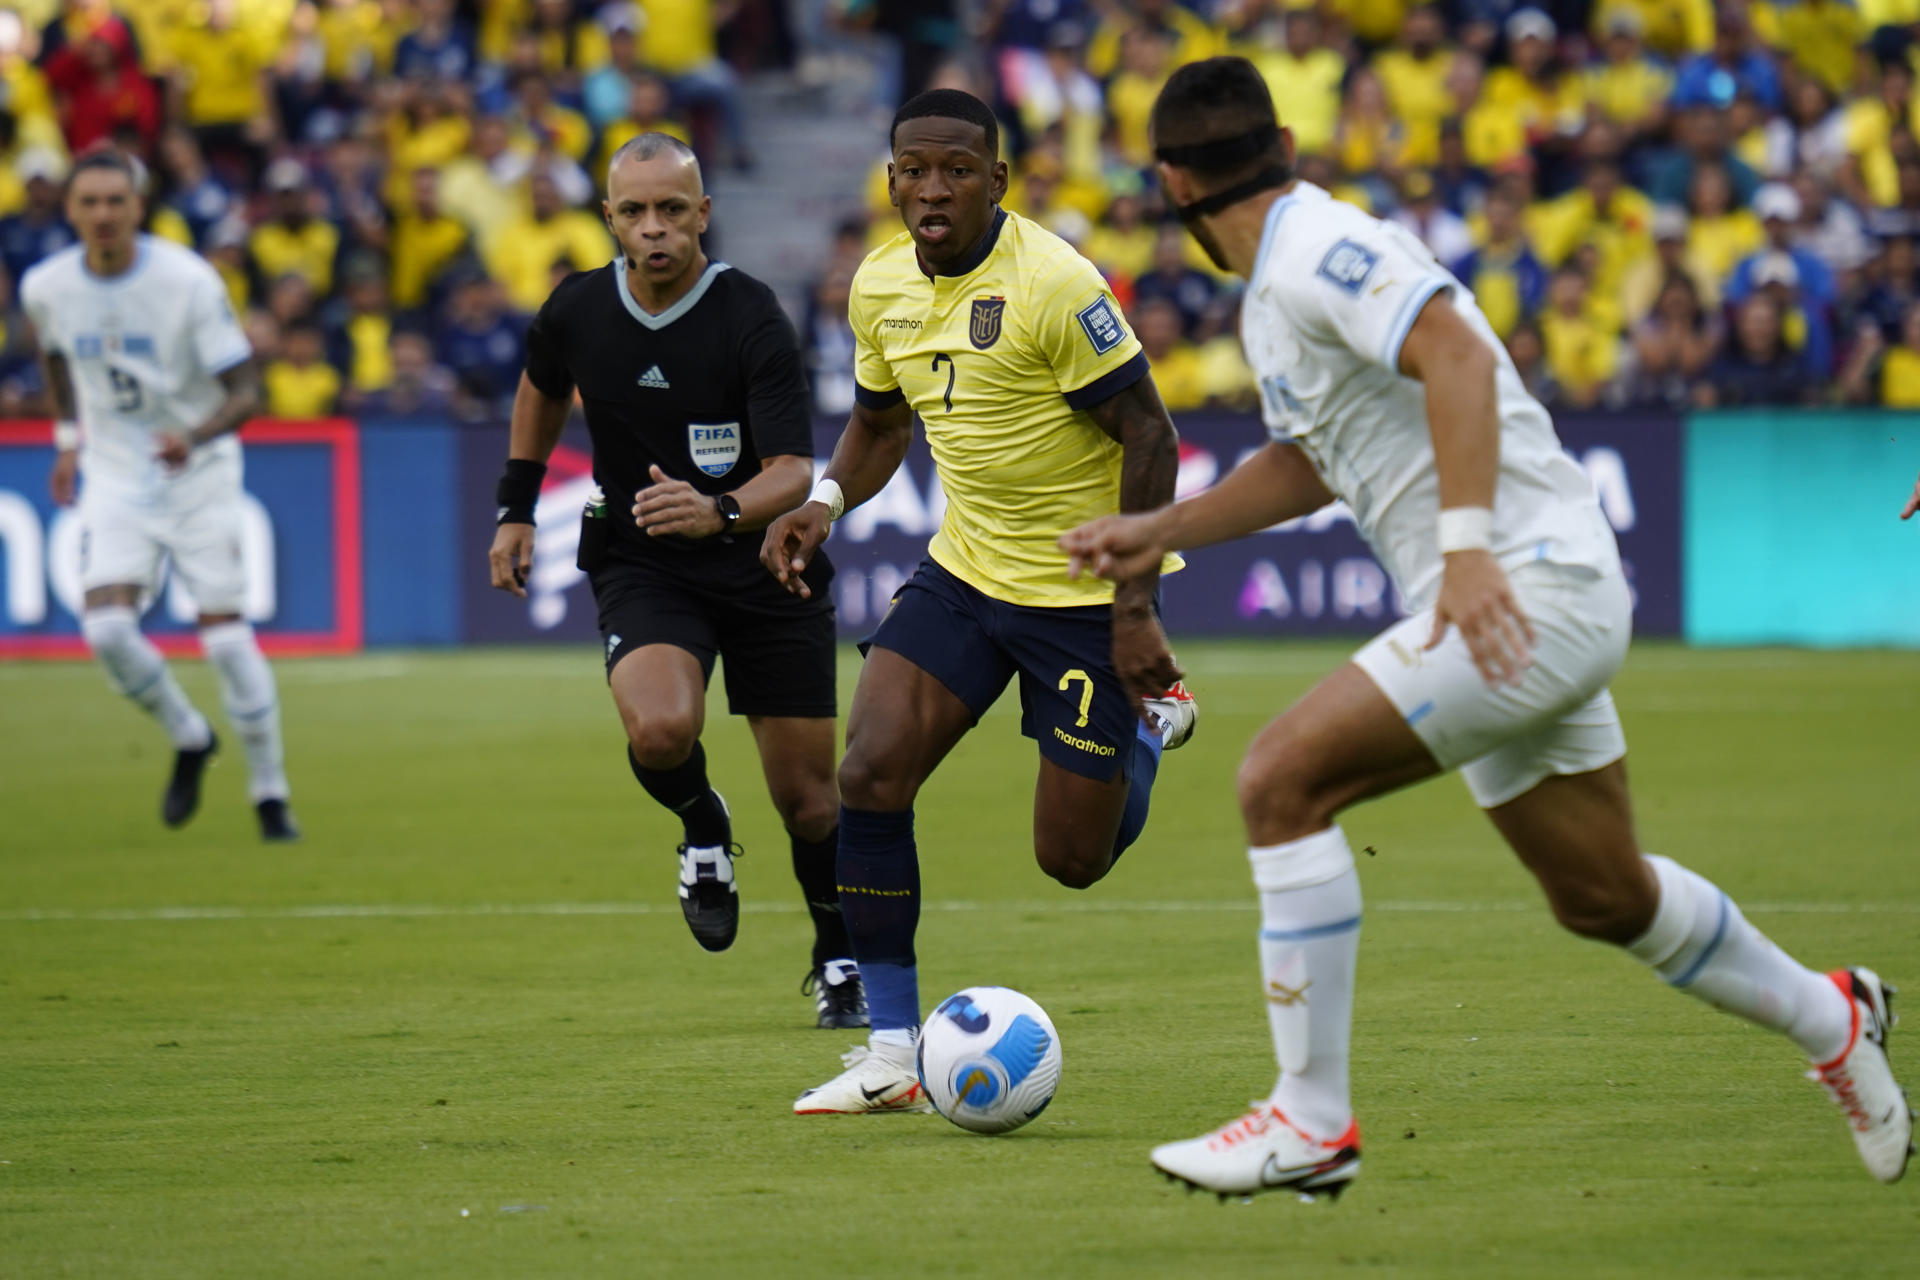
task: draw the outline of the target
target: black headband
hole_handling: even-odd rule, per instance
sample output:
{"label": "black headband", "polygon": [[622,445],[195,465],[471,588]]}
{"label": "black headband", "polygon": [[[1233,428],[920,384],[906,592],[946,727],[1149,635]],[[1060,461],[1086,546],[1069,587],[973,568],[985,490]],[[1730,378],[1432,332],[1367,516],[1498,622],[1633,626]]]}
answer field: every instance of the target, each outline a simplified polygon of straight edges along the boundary
{"label": "black headband", "polygon": [[1189,204],[1176,206],[1176,214],[1183,222],[1191,223],[1199,218],[1214,215],[1263,191],[1282,186],[1293,179],[1289,166],[1277,164],[1266,168],[1247,180],[1234,186],[1201,198]]}
{"label": "black headband", "polygon": [[1230,169],[1266,154],[1279,139],[1279,129],[1274,123],[1263,123],[1244,133],[1204,142],[1177,146],[1160,146],[1155,148],[1155,158],[1171,165],[1215,172]]}

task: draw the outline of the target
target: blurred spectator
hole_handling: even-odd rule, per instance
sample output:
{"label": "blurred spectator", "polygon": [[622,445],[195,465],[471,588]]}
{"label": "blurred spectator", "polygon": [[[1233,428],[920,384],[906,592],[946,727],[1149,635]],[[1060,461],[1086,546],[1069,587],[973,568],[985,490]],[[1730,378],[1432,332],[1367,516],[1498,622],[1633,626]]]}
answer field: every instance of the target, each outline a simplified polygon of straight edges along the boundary
{"label": "blurred spectator", "polygon": [[1718,165],[1704,165],[1697,169],[1687,195],[1690,220],[1687,254],[1691,272],[1696,279],[1712,280],[1720,290],[1739,260],[1761,248],[1765,237],[1758,220],[1750,210],[1734,205],[1734,191],[1726,169]]}
{"label": "blurred spectator", "polygon": [[61,185],[66,177],[66,165],[56,153],[36,148],[22,154],[15,167],[24,184],[25,206],[17,213],[0,220],[0,260],[10,278],[16,282],[32,265],[76,242],[76,236],[64,218]]}
{"label": "blurred spectator", "polygon": [[1916,265],[1915,240],[1910,237],[1894,237],[1880,242],[1880,249],[1867,264],[1848,312],[1858,321],[1863,319],[1879,325],[1884,341],[1896,340],[1902,320],[1911,303],[1920,298],[1920,266]]}
{"label": "blurred spectator", "polygon": [[1507,340],[1525,316],[1535,314],[1546,299],[1547,272],[1523,232],[1520,203],[1509,190],[1496,189],[1488,194],[1485,206],[1485,233],[1481,245],[1449,265],[1455,274],[1470,289],[1495,332]]}
{"label": "blurred spectator", "polygon": [[1405,161],[1407,134],[1405,124],[1390,110],[1380,78],[1365,66],[1353,69],[1348,78],[1346,92],[1336,127],[1333,156],[1342,171],[1374,181],[1382,195]]}
{"label": "blurred spectator", "polygon": [[1651,312],[1633,328],[1630,344],[1630,363],[1622,398],[1627,405],[1684,410],[1691,402],[1691,388],[1712,361],[1721,340],[1720,325],[1702,302],[1690,277],[1676,272],[1665,279]]}
{"label": "blurred spectator", "polygon": [[506,121],[497,116],[480,116],[472,128],[471,153],[457,158],[442,168],[439,194],[444,208],[469,226],[483,252],[495,239],[499,228],[525,207],[521,185],[530,167],[531,149],[514,147]]}
{"label": "blurred spectator", "polygon": [[537,146],[549,146],[577,164],[587,160],[593,132],[585,117],[554,100],[552,84],[546,72],[538,69],[517,73],[511,85],[512,96],[508,116],[513,128],[527,137]]}
{"label": "blurred spectator", "polygon": [[1438,4],[1421,3],[1409,9],[1400,28],[1398,42],[1379,53],[1373,61],[1393,113],[1406,123],[1407,137],[1404,160],[1409,164],[1429,166],[1438,161],[1438,137],[1440,122],[1455,109],[1447,82],[1453,50],[1445,42],[1443,21]]}
{"label": "blurred spectator", "polygon": [[1841,378],[1840,389],[1843,399],[1854,402],[1909,409],[1920,408],[1920,302],[1909,303],[1901,319],[1897,342],[1889,347],[1877,325],[1867,324],[1860,329],[1853,354]]}
{"label": "blurred spectator", "polygon": [[1786,343],[1780,309],[1770,293],[1757,292],[1735,310],[1735,320],[1730,345],[1710,364],[1703,382],[1696,388],[1695,403],[1705,407],[1791,405],[1806,402],[1819,387],[1810,385],[1803,363]]}
{"label": "blurred spectator", "polygon": [[1660,204],[1685,204],[1697,170],[1705,166],[1720,167],[1732,184],[1734,201],[1744,205],[1759,185],[1758,175],[1743,161],[1732,153],[1728,112],[1702,105],[1678,111],[1674,118],[1674,145],[1647,157],[1644,162],[1644,189],[1650,198]]}
{"label": "blurred spectator", "polygon": [[393,375],[391,340],[394,328],[385,270],[378,259],[370,256],[350,260],[343,271],[344,284],[341,298],[324,310],[326,358],[342,375],[346,389],[363,394],[387,386]]}
{"label": "blurred spectator", "polygon": [[299,274],[289,273],[269,282],[265,296],[265,309],[282,334],[294,325],[314,321],[318,308],[318,298],[309,280]]}
{"label": "blurred spectator", "polygon": [[1461,131],[1463,149],[1467,162],[1476,167],[1489,170],[1516,163],[1532,164],[1526,150],[1526,129],[1519,115],[1488,100],[1485,94],[1484,64],[1479,54],[1463,51],[1455,54],[1449,66],[1447,83]]}
{"label": "blurred spectator", "polygon": [[133,37],[125,22],[103,9],[88,10],[81,19],[87,24],[74,41],[50,50],[42,67],[56,103],[67,147],[75,153],[126,134],[144,149],[157,135],[160,124],[160,100],[138,62]]}
{"label": "blurred spectator", "polygon": [[266,150],[278,135],[274,93],[269,74],[282,33],[273,22],[246,22],[238,0],[207,0],[204,25],[183,27],[173,45],[174,67],[171,87],[173,116],[193,131],[204,149],[215,157],[233,156],[245,164],[249,179],[259,176]]}
{"label": "blurred spectator", "polygon": [[19,416],[40,409],[35,402],[41,390],[34,347],[27,318],[18,305],[12,276],[0,265],[0,415]]}
{"label": "blurred spectator", "polygon": [[1703,105],[1723,109],[1730,107],[1739,93],[1748,92],[1769,111],[1778,111],[1782,105],[1779,73],[1771,56],[1755,40],[1746,14],[1741,8],[1729,7],[1717,14],[1712,49],[1681,62],[1674,89],[1673,104],[1681,108]]}
{"label": "blurred spectator", "polygon": [[318,199],[303,164],[289,157],[275,161],[266,171],[264,184],[270,196],[271,216],[254,228],[249,245],[255,267],[262,279],[275,279],[292,273],[306,281],[316,293],[323,294],[331,289],[336,255],[340,247],[340,233],[334,225],[314,215]]}
{"label": "blurred spectator", "polygon": [[248,244],[249,234],[243,218],[230,216],[210,229],[200,249],[220,275],[236,314],[245,316],[252,300],[253,282]]}
{"label": "blurred spectator", "polygon": [[1534,398],[1549,406],[1556,404],[1559,398],[1558,389],[1546,357],[1544,340],[1539,325],[1529,318],[1517,325],[1507,339],[1508,352],[1523,385]]}
{"label": "blurred spectator", "polygon": [[397,42],[394,55],[394,72],[403,79],[426,81],[438,80],[456,82],[468,79],[476,66],[472,34],[465,23],[456,17],[454,0],[414,0],[415,19],[411,30]]}
{"label": "blurred spectator", "polygon": [[1323,20],[1313,7],[1288,8],[1284,18],[1284,44],[1279,50],[1257,46],[1244,51],[1261,73],[1271,92],[1279,121],[1292,130],[1299,153],[1320,154],[1332,145],[1346,66],[1339,54],[1321,44]]}
{"label": "blurred spectator", "polygon": [[1450,211],[1464,217],[1479,211],[1483,206],[1489,186],[1488,175],[1472,163],[1467,153],[1462,125],[1457,118],[1449,118],[1441,123],[1439,138],[1439,161],[1432,174],[1440,202]]}
{"label": "blurred spectator", "polygon": [[[538,310],[551,290],[551,272],[556,263],[567,262],[576,270],[587,270],[604,264],[612,255],[611,239],[601,221],[580,209],[566,207],[551,176],[538,170],[529,178],[530,208],[527,214],[508,221],[499,231],[491,247],[487,267],[501,283],[512,307],[530,314]],[[448,363],[459,372],[459,364],[449,359]]]}
{"label": "blurred spectator", "polygon": [[1524,8],[1513,13],[1504,24],[1510,63],[1487,74],[1484,97],[1489,105],[1515,115],[1531,148],[1548,149],[1578,133],[1584,119],[1585,108],[1578,79],[1567,74],[1556,54],[1557,29],[1552,19],[1539,8]]}
{"label": "blurred spectator", "polygon": [[357,249],[385,250],[389,237],[388,212],[382,198],[382,174],[373,148],[363,138],[350,134],[333,140],[325,149],[323,163],[314,183],[316,216],[327,220],[340,229],[342,237],[340,256]]}
{"label": "blurred spectator", "polygon": [[1137,276],[1132,284],[1136,308],[1156,299],[1169,302],[1180,316],[1182,334],[1191,334],[1197,331],[1203,315],[1216,294],[1216,286],[1210,276],[1186,264],[1186,231],[1177,223],[1164,223],[1157,229],[1152,269]]}
{"label": "blurred spectator", "polygon": [[1549,289],[1548,306],[1538,318],[1546,362],[1557,388],[1556,405],[1579,410],[1594,406],[1619,366],[1619,336],[1602,311],[1594,306],[1586,278],[1573,266],[1563,266],[1554,273]]}
{"label": "blurred spectator", "polygon": [[1208,398],[1204,367],[1198,350],[1183,338],[1183,316],[1171,301],[1157,297],[1137,302],[1132,321],[1136,334],[1152,368],[1154,384],[1166,408],[1173,412],[1189,411],[1203,407]]}
{"label": "blurred spectator", "polygon": [[1403,177],[1400,185],[1401,207],[1390,216],[1390,220],[1413,231],[1442,263],[1457,261],[1472,252],[1474,245],[1467,223],[1441,203],[1431,173],[1425,170],[1412,170]]}
{"label": "blurred spectator", "polygon": [[1098,78],[1111,77],[1125,62],[1124,46],[1129,36],[1145,32],[1164,45],[1173,65],[1182,65],[1221,53],[1218,33],[1197,13],[1171,0],[1129,0],[1097,6],[1105,12],[1090,42],[1087,55],[1087,69]]}
{"label": "blurred spectator", "polygon": [[1856,48],[1869,34],[1857,8],[1844,0],[1798,0],[1773,6],[1776,46],[1805,77],[1805,82],[1819,84],[1832,93],[1844,92],[1853,80]]}
{"label": "blurred spectator", "polygon": [[1764,248],[1738,263],[1728,280],[1723,294],[1728,302],[1736,305],[1760,287],[1762,275],[1791,291],[1791,299],[1777,299],[1785,307],[1790,345],[1804,354],[1810,373],[1825,379],[1833,369],[1832,312],[1838,295],[1835,280],[1821,259],[1793,242],[1793,233],[1802,213],[1797,193],[1783,184],[1768,184],[1755,196],[1754,209],[1761,219],[1766,242]]}
{"label": "blurred spectator", "polygon": [[853,271],[843,264],[831,268],[813,288],[809,301],[807,326],[803,335],[803,354],[807,365],[815,413],[839,419],[853,410],[855,391],[855,339],[847,316]]}
{"label": "blurred spectator", "polygon": [[634,4],[608,4],[598,16],[607,46],[607,59],[586,76],[581,88],[581,98],[588,121],[597,129],[604,129],[629,112],[630,83],[638,75],[647,74],[638,57],[638,29],[641,18]]}
{"label": "blurred spectator", "polygon": [[279,356],[266,364],[263,379],[267,397],[267,412],[272,417],[298,420],[323,417],[333,412],[341,389],[341,375],[324,360],[324,340],[320,329],[311,323],[303,322],[288,327],[282,335]]}
{"label": "blurred spectator", "polygon": [[1585,164],[1580,185],[1560,198],[1536,207],[1528,228],[1544,262],[1555,266],[1567,260],[1581,246],[1590,246],[1596,258],[1592,289],[1606,298],[1616,298],[1630,266],[1650,253],[1653,203],[1642,193],[1624,183],[1619,167],[1612,159],[1592,159]]}
{"label": "blurred spectator", "polygon": [[165,204],[177,212],[187,223],[196,245],[204,245],[209,232],[234,211],[236,204],[233,192],[212,175],[205,163],[200,147],[191,133],[181,128],[171,128],[161,137],[160,151],[168,186]]}
{"label": "blurred spectator", "polygon": [[521,373],[525,320],[508,312],[502,286],[484,275],[473,272],[454,283],[443,323],[436,336],[435,346],[440,362],[452,371],[457,381],[457,399],[466,417],[504,416],[508,410]]}
{"label": "blurred spectator", "polygon": [[440,202],[441,173],[430,167],[420,167],[412,173],[407,211],[395,218],[390,241],[392,302],[399,308],[410,311],[422,307],[451,265],[470,251],[472,237],[467,226],[447,213]]}
{"label": "blurred spectator", "polygon": [[1166,32],[1143,26],[1127,31],[1121,44],[1121,66],[1107,86],[1107,107],[1113,126],[1113,140],[1121,160],[1130,167],[1143,170],[1153,163],[1148,135],[1148,118],[1154,101],[1175,64],[1173,57],[1174,41]]}
{"label": "blurred spectator", "polygon": [[1839,175],[1840,188],[1852,202],[1867,209],[1895,203],[1898,198],[1897,158],[1893,146],[1904,135],[1907,145],[1920,125],[1920,102],[1914,98],[1914,68],[1901,59],[1886,59],[1875,63],[1871,77],[1875,93],[1858,96],[1845,111],[1845,129],[1848,158]]}
{"label": "blurred spectator", "polygon": [[1656,135],[1664,129],[1674,76],[1647,53],[1641,38],[1645,20],[1637,9],[1623,6],[1606,10],[1602,15],[1604,61],[1588,69],[1583,78],[1583,93],[1590,111],[1614,121],[1636,138]]}
{"label": "blurred spectator", "polygon": [[1875,246],[1858,211],[1844,199],[1833,195],[1826,185],[1804,171],[1794,178],[1792,186],[1801,203],[1801,220],[1795,231],[1795,242],[1819,258],[1836,277],[1859,269],[1875,254]]}
{"label": "blurred spectator", "polygon": [[1084,252],[1109,278],[1121,278],[1130,294],[1133,280],[1152,268],[1157,240],[1156,229],[1143,219],[1141,184],[1137,176],[1129,174],[1117,182],[1103,219],[1090,233]]}
{"label": "blurred spectator", "polygon": [[1671,61],[1690,54],[1704,53],[1711,46],[1714,29],[1714,8],[1712,0],[1603,0],[1594,6],[1592,28],[1596,36],[1605,36],[1611,16],[1621,11],[1631,12],[1639,19],[1647,46],[1658,56]]}
{"label": "blurred spectator", "polygon": [[1896,166],[1896,197],[1882,207],[1875,208],[1869,215],[1869,225],[1874,232],[1882,236],[1920,236],[1920,153],[1912,157],[1899,160]]}
{"label": "blurred spectator", "polygon": [[[737,76],[718,56],[715,40],[716,10],[731,11],[732,4],[720,0],[640,0],[644,18],[640,34],[640,61],[666,77],[679,108],[716,115],[722,138],[735,168],[748,168],[751,163],[739,106]],[[714,148],[703,140],[701,149],[711,161]]]}
{"label": "blurred spectator", "polygon": [[1636,323],[1652,310],[1667,279],[1675,274],[1687,276],[1705,309],[1711,312],[1719,310],[1721,296],[1717,281],[1706,279],[1695,273],[1687,249],[1690,224],[1686,209],[1665,204],[1655,208],[1651,220],[1653,252],[1630,265],[1621,282],[1620,291],[1624,320]]}
{"label": "blurred spectator", "polygon": [[684,142],[690,142],[687,131],[666,115],[671,99],[665,82],[650,73],[638,72],[626,84],[627,96],[624,105],[624,116],[604,127],[592,171],[597,184],[603,186],[613,154],[630,139],[646,132],[662,133]]}
{"label": "blurred spectator", "polygon": [[1764,172],[1774,177],[1786,177],[1802,172],[1823,184],[1834,182],[1848,159],[1845,115],[1834,108],[1833,99],[1820,81],[1803,77],[1791,86],[1786,112],[1767,124]]}
{"label": "blurred spectator", "polygon": [[431,343],[425,334],[413,330],[401,330],[392,336],[392,375],[385,386],[369,392],[348,391],[343,398],[343,407],[363,416],[397,418],[420,417],[442,418],[453,410],[454,378],[450,371],[434,362]]}

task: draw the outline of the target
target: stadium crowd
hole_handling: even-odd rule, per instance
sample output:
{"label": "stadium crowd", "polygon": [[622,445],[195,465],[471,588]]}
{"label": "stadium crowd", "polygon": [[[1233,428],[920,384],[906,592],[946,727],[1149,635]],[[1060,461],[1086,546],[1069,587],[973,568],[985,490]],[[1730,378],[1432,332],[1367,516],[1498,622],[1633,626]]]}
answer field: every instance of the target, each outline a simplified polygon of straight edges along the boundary
{"label": "stadium crowd", "polygon": [[[1416,232],[1474,291],[1532,388],[1557,408],[1849,403],[1920,407],[1920,105],[1920,0],[1447,0],[1193,0],[704,0],[15,0],[0,11],[0,415],[44,407],[11,286],[29,265],[72,241],[60,213],[60,183],[73,154],[109,141],[140,153],[152,170],[151,231],[196,247],[219,267],[265,366],[273,414],[430,415],[496,421],[518,378],[525,322],[558,276],[610,256],[595,202],[607,155],[635,133],[656,128],[690,140],[709,166],[753,166],[740,80],[770,66],[831,75],[827,53],[871,59],[883,106],[934,83],[968,88],[996,105],[1014,174],[1006,203],[1074,241],[1106,273],[1148,352],[1170,407],[1251,406],[1255,393],[1234,339],[1237,296],[1168,216],[1151,168],[1146,119],[1158,87],[1178,64],[1227,51],[1259,66],[1298,145],[1301,175]],[[853,397],[847,287],[865,249],[896,232],[879,163],[860,213],[839,225],[805,301],[802,330],[822,411],[842,411]]]}

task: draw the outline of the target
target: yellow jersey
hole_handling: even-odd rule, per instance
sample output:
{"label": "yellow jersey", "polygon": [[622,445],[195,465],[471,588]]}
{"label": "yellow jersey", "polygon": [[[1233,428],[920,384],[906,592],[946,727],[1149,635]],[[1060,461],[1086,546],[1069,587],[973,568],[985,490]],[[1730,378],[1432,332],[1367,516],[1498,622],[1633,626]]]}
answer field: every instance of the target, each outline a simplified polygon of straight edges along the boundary
{"label": "yellow jersey", "polygon": [[948,506],[928,549],[932,560],[994,600],[1018,605],[1056,607],[1110,604],[1112,585],[1089,577],[1071,581],[1057,538],[1083,522],[1118,511],[1122,446],[1103,432],[1086,411],[1150,375],[1147,358],[1096,268],[1059,237],[1018,214],[1000,211],[982,244],[959,263],[960,275],[929,276],[922,270],[911,235],[903,231],[867,257],[853,283],[848,315],[856,340],[856,396],[864,406],[883,409],[904,399],[921,418]]}
{"label": "yellow jersey", "polygon": [[1920,408],[1920,353],[1903,346],[1896,346],[1888,351],[1882,366],[1880,381],[1881,404],[1888,407],[1907,408]]}
{"label": "yellow jersey", "polygon": [[263,377],[269,416],[280,419],[303,420],[324,417],[333,412],[341,387],[340,374],[322,361],[300,366],[285,360],[274,360],[266,366]]}

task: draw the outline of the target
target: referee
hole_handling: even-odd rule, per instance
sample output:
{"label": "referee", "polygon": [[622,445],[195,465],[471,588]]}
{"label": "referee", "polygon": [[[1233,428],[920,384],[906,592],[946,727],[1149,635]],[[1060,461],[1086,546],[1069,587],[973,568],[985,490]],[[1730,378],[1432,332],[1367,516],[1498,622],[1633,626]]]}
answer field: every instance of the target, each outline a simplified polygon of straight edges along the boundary
{"label": "referee", "polygon": [[791,837],[793,864],[816,930],[807,988],[817,998],[819,1027],[867,1026],[865,999],[839,908],[835,877],[838,801],[835,783],[835,624],[827,586],[833,570],[820,562],[810,600],[788,594],[759,566],[757,531],[804,500],[813,481],[809,398],[794,332],[769,287],[701,251],[711,207],[693,152],[668,135],[644,132],[612,157],[603,212],[622,255],[605,268],[572,275],[557,286],[528,330],[526,369],[517,390],[490,565],[492,586],[524,596],[534,542],[533,516],[542,478],[578,391],[591,437],[596,485],[610,498],[583,515],[579,560],[595,595],[611,693],[626,731],[629,763],[642,788],[683,823],[678,892],[688,926],[703,948],[722,951],[734,941],[740,916],[728,806],[709,783],[700,740],[708,679],[721,656],[730,711],[749,719],[772,800]]}

